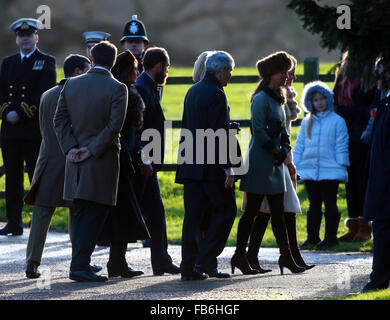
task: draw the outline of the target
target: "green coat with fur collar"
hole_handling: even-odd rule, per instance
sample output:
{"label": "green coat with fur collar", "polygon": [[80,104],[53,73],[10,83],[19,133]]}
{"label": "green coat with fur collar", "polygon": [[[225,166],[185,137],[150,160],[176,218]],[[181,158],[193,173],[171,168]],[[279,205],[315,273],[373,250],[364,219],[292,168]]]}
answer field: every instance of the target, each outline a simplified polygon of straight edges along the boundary
{"label": "green coat with fur collar", "polygon": [[285,143],[289,143],[289,139],[286,127],[286,122],[284,110],[281,104],[273,97],[269,90],[264,90],[255,95],[251,105],[252,127],[252,135],[246,157],[246,165],[249,165],[247,174],[241,181],[240,186],[240,190],[250,193],[267,195],[268,194],[278,194],[286,192],[285,176],[283,170],[283,165],[278,166],[274,166],[274,156],[263,147],[266,146],[271,150],[273,145],[278,147]]}

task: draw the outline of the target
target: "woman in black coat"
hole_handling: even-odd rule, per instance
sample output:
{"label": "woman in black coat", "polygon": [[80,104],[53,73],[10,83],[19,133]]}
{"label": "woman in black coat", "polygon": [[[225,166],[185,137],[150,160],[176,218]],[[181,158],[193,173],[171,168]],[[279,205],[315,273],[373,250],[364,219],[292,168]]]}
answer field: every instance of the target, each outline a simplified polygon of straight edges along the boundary
{"label": "woman in black coat", "polygon": [[135,170],[142,166],[141,155],[142,151],[142,147],[136,135],[136,130],[142,127],[144,106],[142,99],[133,85],[138,75],[136,59],[130,51],[126,50],[117,57],[116,63],[111,71],[114,77],[128,86],[128,107],[125,120],[120,135],[121,150],[120,153],[120,170],[117,201],[117,205],[111,209],[99,241],[110,243],[110,251],[109,260],[107,266],[109,277],[115,277],[119,276],[127,278],[143,274],[143,272],[135,270],[128,266],[126,259],[127,244],[150,238],[150,236],[141,212],[136,195],[134,184],[134,178]]}

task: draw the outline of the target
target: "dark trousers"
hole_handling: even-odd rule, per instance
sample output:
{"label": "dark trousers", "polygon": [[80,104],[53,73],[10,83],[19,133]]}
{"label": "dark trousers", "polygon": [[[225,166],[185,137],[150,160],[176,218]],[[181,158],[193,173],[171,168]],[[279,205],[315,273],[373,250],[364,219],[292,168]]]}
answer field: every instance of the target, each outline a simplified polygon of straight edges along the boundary
{"label": "dark trousers", "polygon": [[367,187],[369,166],[369,157],[370,149],[369,145],[365,144],[361,142],[350,141],[349,146],[349,150],[350,166],[347,168],[348,172],[348,181],[346,184],[346,196],[348,211],[348,216],[351,218],[357,218],[363,215],[363,211],[366,187]]}
{"label": "dark trousers", "polygon": [[16,140],[14,141],[2,141],[2,153],[5,170],[5,186],[6,212],[8,223],[11,228],[23,228],[22,218],[22,214],[24,190],[24,164],[25,162],[30,182],[33,177],[35,166],[39,153],[40,145],[40,141],[22,141]]}
{"label": "dark trousers", "polygon": [[155,172],[149,177],[145,177],[138,175],[136,177],[136,186],[137,198],[139,198],[141,210],[143,215],[151,237],[151,262],[153,271],[158,271],[164,267],[171,264],[172,260],[167,251],[168,246],[166,226],[165,209],[161,195],[157,173]]}
{"label": "dark trousers", "polygon": [[[234,222],[237,211],[234,189],[226,189],[223,182],[202,182],[193,181],[184,183],[184,198],[185,214],[183,223],[182,238],[182,256],[181,269],[182,275],[189,275],[196,264],[205,270],[210,271],[216,268],[216,259],[224,249],[227,240]],[[208,227],[200,245],[198,244],[197,240],[202,221],[202,216],[207,205],[209,209],[208,213],[209,215]]]}
{"label": "dark trousers", "polygon": [[70,272],[85,270],[89,269],[91,259],[90,259],[96,245],[99,235],[103,228],[106,219],[109,213],[110,206],[105,205],[85,200],[76,199],[74,200],[75,210],[74,217],[72,223],[73,242],[72,243],[72,259],[70,267]]}
{"label": "dark trousers", "polygon": [[388,288],[390,281],[390,220],[385,220],[383,221],[373,221],[373,258],[372,271],[370,275],[370,282],[366,285],[365,290],[383,289]]}
{"label": "dark trousers", "polygon": [[[307,213],[308,225],[308,240],[319,240],[319,234],[322,216],[322,202],[325,206],[325,218],[328,222],[337,221],[336,233],[333,231],[331,235],[333,238],[337,236],[337,229],[340,216],[337,205],[337,198],[339,181],[335,180],[322,180],[320,181],[306,180],[305,185],[309,200],[309,209]],[[309,219],[310,221],[310,227],[309,224]]]}

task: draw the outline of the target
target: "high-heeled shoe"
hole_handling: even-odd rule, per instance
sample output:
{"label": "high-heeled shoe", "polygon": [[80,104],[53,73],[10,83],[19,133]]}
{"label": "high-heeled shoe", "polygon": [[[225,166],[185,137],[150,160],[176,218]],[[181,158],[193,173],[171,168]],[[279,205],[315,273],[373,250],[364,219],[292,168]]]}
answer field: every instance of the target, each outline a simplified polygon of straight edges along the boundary
{"label": "high-heeled shoe", "polygon": [[239,254],[235,252],[231,259],[231,272],[233,275],[236,267],[245,275],[249,275],[258,274],[259,272],[260,271],[251,268],[248,261],[245,253],[241,254]]}
{"label": "high-heeled shoe", "polygon": [[264,269],[260,266],[258,258],[247,254],[247,259],[251,268],[255,270],[259,271],[260,275],[261,274],[267,273],[273,271],[269,269]]}
{"label": "high-heeled shoe", "polygon": [[306,265],[299,265],[305,268],[307,270],[309,270],[316,266],[317,265],[310,265],[304,264]]}
{"label": "high-heeled shoe", "polygon": [[298,266],[296,264],[292,258],[291,256],[281,255],[279,258],[278,263],[280,270],[282,276],[284,273],[284,267],[285,267],[291,271],[293,273],[301,273],[307,270],[306,269],[306,268]]}

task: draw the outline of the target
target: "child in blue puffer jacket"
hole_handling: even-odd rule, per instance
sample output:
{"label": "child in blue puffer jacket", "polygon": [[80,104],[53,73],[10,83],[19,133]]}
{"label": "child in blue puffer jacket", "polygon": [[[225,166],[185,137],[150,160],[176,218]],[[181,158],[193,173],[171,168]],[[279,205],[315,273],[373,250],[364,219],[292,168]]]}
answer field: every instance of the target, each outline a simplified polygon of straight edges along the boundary
{"label": "child in blue puffer jacket", "polygon": [[[310,204],[307,214],[307,229],[308,237],[301,247],[307,247],[317,245],[317,249],[323,249],[333,246],[338,245],[337,234],[340,219],[340,215],[337,205],[337,197],[339,182],[347,182],[347,166],[349,166],[348,143],[348,130],[344,119],[334,112],[333,94],[327,85],[319,80],[308,84],[304,88],[302,96],[302,107],[309,114],[303,119],[293,152],[297,173],[305,185]],[[325,236],[322,242],[320,238],[320,229],[322,217],[322,202],[325,206]]]}

